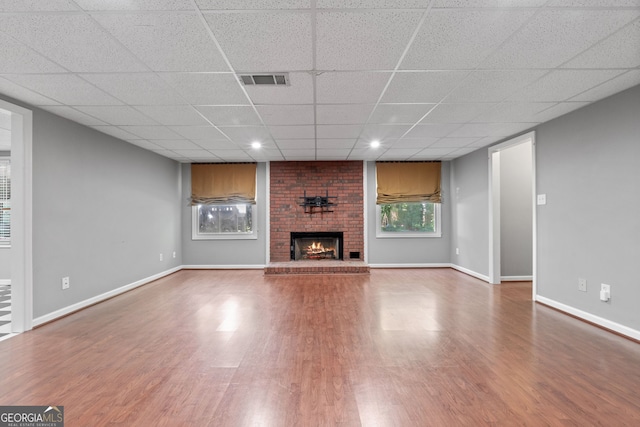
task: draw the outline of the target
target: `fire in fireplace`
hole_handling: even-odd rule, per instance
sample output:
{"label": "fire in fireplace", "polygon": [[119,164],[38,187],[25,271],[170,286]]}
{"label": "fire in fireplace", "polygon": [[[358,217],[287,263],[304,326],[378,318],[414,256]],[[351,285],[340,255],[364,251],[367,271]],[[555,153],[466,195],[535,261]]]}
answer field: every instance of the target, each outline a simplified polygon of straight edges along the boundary
{"label": "fire in fireplace", "polygon": [[343,240],[343,232],[291,232],[291,260],[343,260],[343,250],[342,246]]}

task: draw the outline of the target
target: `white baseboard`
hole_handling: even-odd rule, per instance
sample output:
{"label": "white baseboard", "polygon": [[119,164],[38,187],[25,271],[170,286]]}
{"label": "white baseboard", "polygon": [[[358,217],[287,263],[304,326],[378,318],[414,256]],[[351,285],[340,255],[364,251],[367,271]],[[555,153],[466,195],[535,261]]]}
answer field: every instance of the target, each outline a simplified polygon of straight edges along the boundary
{"label": "white baseboard", "polygon": [[479,279],[484,281],[490,283],[490,280],[488,276],[484,275],[463,267],[453,264],[451,264],[451,268],[452,268],[459,271]]}
{"label": "white baseboard", "polygon": [[533,280],[533,276],[501,276],[501,281],[531,281]]}
{"label": "white baseboard", "polygon": [[628,327],[592,314],[539,295],[536,295],[536,301],[554,308],[558,310],[569,314],[620,334],[632,338],[636,340],[640,340],[640,331]]}
{"label": "white baseboard", "polygon": [[11,283],[11,279],[0,279],[0,285],[9,285],[10,287]]}
{"label": "white baseboard", "polygon": [[420,263],[410,264],[405,263],[401,264],[369,264],[369,268],[447,268],[451,267],[451,263]]}
{"label": "white baseboard", "polygon": [[96,296],[74,304],[37,318],[33,319],[33,326],[35,327],[71,313],[87,307],[118,295],[146,284],[176,272],[182,269],[182,267],[178,266],[132,283]]}
{"label": "white baseboard", "polygon": [[218,269],[222,270],[231,269],[235,270],[250,269],[263,269],[267,266],[263,265],[183,265],[180,269],[210,269],[214,270]]}

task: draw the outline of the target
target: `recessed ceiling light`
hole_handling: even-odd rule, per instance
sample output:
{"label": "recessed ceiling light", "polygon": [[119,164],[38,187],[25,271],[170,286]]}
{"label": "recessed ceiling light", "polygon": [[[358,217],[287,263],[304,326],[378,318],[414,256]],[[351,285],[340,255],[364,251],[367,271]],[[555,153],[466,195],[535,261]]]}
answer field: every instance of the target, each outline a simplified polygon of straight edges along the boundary
{"label": "recessed ceiling light", "polygon": [[378,140],[373,140],[372,142],[371,140],[370,147],[372,148],[376,148],[380,146],[380,141]]}
{"label": "recessed ceiling light", "polygon": [[259,141],[255,141],[251,143],[251,147],[254,149],[258,149],[261,148],[261,144],[262,145]]}

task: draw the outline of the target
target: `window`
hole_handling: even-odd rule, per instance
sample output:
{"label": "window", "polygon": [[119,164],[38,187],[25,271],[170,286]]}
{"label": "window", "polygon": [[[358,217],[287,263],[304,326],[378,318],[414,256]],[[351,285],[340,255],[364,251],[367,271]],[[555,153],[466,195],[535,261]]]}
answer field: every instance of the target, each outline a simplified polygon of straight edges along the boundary
{"label": "window", "polygon": [[3,157],[0,160],[0,246],[9,246],[11,242],[11,167],[9,158]]}
{"label": "window", "polygon": [[217,239],[257,239],[254,223],[256,210],[256,205],[247,203],[246,204],[204,205],[197,205],[192,207],[193,213],[193,221],[192,237],[194,240]]}
{"label": "window", "polygon": [[398,203],[377,205],[377,222],[376,237],[441,237],[440,218],[441,205],[439,203],[423,202],[402,202]]}

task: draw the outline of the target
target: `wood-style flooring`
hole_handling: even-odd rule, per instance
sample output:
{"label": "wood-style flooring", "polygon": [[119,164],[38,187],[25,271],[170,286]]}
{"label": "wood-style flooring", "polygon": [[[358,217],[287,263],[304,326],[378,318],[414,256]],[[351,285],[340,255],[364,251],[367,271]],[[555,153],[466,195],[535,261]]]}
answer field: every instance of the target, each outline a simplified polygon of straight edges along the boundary
{"label": "wood-style flooring", "polygon": [[183,271],[0,343],[0,405],[64,405],[66,426],[482,426],[486,425],[571,426],[640,426],[640,345],[531,301],[531,283],[509,283],[493,286],[449,269],[373,269],[370,275],[266,276],[260,271]]}

